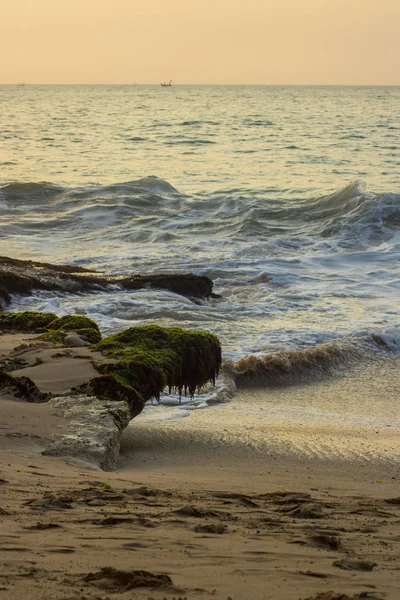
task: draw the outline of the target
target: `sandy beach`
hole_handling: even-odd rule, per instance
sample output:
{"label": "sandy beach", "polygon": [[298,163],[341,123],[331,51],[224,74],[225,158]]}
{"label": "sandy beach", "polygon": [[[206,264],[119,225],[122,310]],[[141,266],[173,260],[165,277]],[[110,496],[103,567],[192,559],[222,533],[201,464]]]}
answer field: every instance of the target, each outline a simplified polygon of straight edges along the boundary
{"label": "sandy beach", "polygon": [[[395,456],[399,444],[395,437],[381,441],[390,454],[370,455],[368,461],[335,452],[329,455],[284,452],[285,440],[268,453],[265,445],[241,443],[233,436],[222,437],[204,429],[194,436],[190,418],[161,423],[151,422],[144,414],[134,420],[123,436],[119,463],[112,473],[76,459],[48,457],[41,454],[54,433],[64,427],[64,422],[46,403],[32,404],[5,395],[1,399],[0,433],[2,453],[0,484],[1,561],[0,598],[80,600],[96,598],[191,599],[214,597],[222,600],[263,599],[279,600],[374,598],[397,600],[400,587],[400,468]],[[84,355],[90,350],[34,348],[30,352],[41,353],[42,363],[29,369],[41,391],[60,392],[90,375],[91,363],[87,357],[71,358],[76,352]],[[0,337],[2,361],[21,344],[32,343],[33,336],[5,336]],[[254,400],[261,391],[240,392],[232,403]],[[293,423],[288,434],[306,437],[304,426]],[[206,422],[212,408],[196,412],[193,418]],[[376,395],[388,382],[374,374]],[[310,424],[308,436],[327,437],[323,428],[313,430]],[[312,394],[313,386],[300,386],[293,394]],[[283,426],[276,421],[273,432],[277,439]],[[341,445],[347,432],[341,428]],[[354,393],[354,385],[348,384],[349,393]]]}

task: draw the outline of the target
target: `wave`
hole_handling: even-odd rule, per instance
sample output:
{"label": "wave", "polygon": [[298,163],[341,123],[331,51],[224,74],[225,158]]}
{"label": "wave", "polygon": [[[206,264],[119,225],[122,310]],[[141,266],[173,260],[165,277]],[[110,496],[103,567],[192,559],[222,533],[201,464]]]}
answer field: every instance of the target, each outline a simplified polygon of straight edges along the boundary
{"label": "wave", "polygon": [[280,385],[289,385],[317,380],[351,368],[363,361],[375,359],[380,351],[395,353],[400,353],[400,332],[374,332],[361,336],[357,339],[346,339],[319,344],[313,347],[305,349],[273,352],[262,357],[251,355],[246,356],[240,359],[235,363],[231,362],[227,364],[228,371],[233,377],[238,388],[243,387],[262,387]]}
{"label": "wave", "polygon": [[363,355],[362,351],[352,344],[344,344],[336,342],[328,342],[305,350],[293,350],[274,352],[263,357],[257,357],[252,355],[241,358],[234,364],[236,386],[241,387],[276,385],[287,385],[321,378],[338,370],[359,362]]}
{"label": "wave", "polygon": [[[129,235],[135,235],[135,229],[143,227],[143,222],[137,220],[137,215],[150,218],[154,232],[168,234],[212,235],[239,240],[270,240],[275,248],[287,246],[285,240],[298,237],[305,249],[316,242],[326,248],[326,243],[347,249],[362,249],[390,241],[400,227],[400,193],[368,194],[364,183],[356,181],[333,193],[309,199],[279,198],[261,190],[249,191],[229,190],[208,195],[190,196],[181,193],[165,180],[152,176],[132,181],[93,187],[64,188],[47,182],[21,182],[11,183],[0,188],[0,210],[5,228],[12,227],[14,233],[29,235],[35,227],[35,213],[30,212],[34,206],[37,213],[37,231],[58,228],[57,220],[63,227],[67,221],[70,232],[80,231],[84,219],[84,230],[104,228],[104,221],[98,218],[88,219],[85,215],[100,215],[103,210],[107,212],[107,236],[114,227],[116,234],[122,227],[129,227]],[[193,140],[193,144],[200,144],[205,140]]]}

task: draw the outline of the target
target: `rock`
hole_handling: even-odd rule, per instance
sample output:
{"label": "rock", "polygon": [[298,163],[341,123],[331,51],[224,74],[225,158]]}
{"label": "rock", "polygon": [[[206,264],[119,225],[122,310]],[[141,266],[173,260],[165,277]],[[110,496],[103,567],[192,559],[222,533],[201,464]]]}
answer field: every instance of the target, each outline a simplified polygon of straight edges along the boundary
{"label": "rock", "polygon": [[65,336],[64,341],[64,345],[70,347],[81,347],[88,346],[91,344],[90,343],[84,340],[76,333],[70,333]]}
{"label": "rock", "polygon": [[72,389],[71,393],[80,395],[82,394],[112,401],[126,403],[130,410],[130,417],[133,418],[139,414],[143,410],[145,403],[144,398],[138,394],[136,390],[126,382],[111,374],[106,374],[92,379],[85,383]]}
{"label": "rock", "polygon": [[101,340],[101,336],[98,325],[91,319],[85,316],[79,315],[66,315],[62,317],[58,317],[52,313],[43,313],[32,311],[27,311],[18,313],[0,313],[0,328],[4,331],[31,333],[42,333],[41,340],[53,343],[64,343],[66,333],[73,332],[76,337],[71,339],[71,346],[79,346],[88,345],[92,343],[97,343]]}
{"label": "rock", "polygon": [[111,470],[115,464],[119,454],[120,440],[123,431],[131,419],[131,412],[127,403],[100,399],[93,396],[75,396],[69,395],[54,398],[49,401],[49,406],[53,408],[55,412],[66,419],[66,423],[62,430],[54,434],[52,443],[43,451],[43,455],[58,456],[69,456],[93,463],[105,470]]}
{"label": "rock", "polygon": [[369,561],[355,559],[349,558],[344,558],[334,562],[333,565],[343,570],[352,571],[362,571],[369,572],[373,570],[377,563]]}
{"label": "rock", "polygon": [[94,585],[99,588],[114,592],[125,592],[139,587],[154,588],[165,588],[167,589],[172,587],[172,580],[168,575],[164,574],[157,575],[150,572],[140,570],[126,571],[121,571],[111,567],[103,567],[100,571],[93,573],[89,573],[84,577],[83,581]]}
{"label": "rock", "polygon": [[213,283],[208,277],[191,274],[170,274],[136,275],[127,277],[109,276],[79,267],[63,265],[56,265],[27,260],[20,260],[7,257],[0,257],[0,297],[5,304],[10,302],[10,293],[30,294],[34,290],[62,291],[78,293],[111,289],[111,286],[117,285],[126,290],[135,290],[148,287],[167,290],[188,297],[207,299],[212,296]]}
{"label": "rock", "polygon": [[218,339],[214,334],[197,331],[191,331],[178,328],[167,328],[152,325],[132,327],[118,334],[107,337],[94,347],[105,355],[117,361],[98,366],[99,370],[104,373],[112,374],[123,384],[134,389],[146,401],[153,397],[158,398],[165,386],[177,390],[179,394],[188,392],[192,397],[195,391],[211,381],[214,385],[221,366],[221,347]]}
{"label": "rock", "polygon": [[13,395],[19,398],[21,398],[29,402],[35,402],[40,403],[45,402],[49,399],[50,395],[46,393],[41,392],[34,382],[30,378],[25,376],[19,377],[15,377],[3,371],[0,371],[0,390]]}

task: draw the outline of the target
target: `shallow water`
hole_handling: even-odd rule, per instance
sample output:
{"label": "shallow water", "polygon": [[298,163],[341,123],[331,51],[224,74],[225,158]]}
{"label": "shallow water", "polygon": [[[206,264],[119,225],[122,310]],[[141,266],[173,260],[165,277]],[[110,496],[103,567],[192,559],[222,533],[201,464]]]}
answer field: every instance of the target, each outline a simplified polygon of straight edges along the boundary
{"label": "shallow water", "polygon": [[124,437],[124,452],[126,456],[135,453],[137,445],[146,440],[148,445],[167,443],[188,448],[192,445],[229,448],[238,447],[258,453],[271,458],[287,458],[299,460],[318,459],[377,463],[382,462],[398,464],[400,457],[400,413],[399,396],[400,382],[399,357],[361,365],[344,374],[321,381],[287,387],[283,386],[263,389],[242,389],[230,403],[213,406],[207,410],[190,411],[184,406],[178,406],[172,409],[150,405],[131,423]]}

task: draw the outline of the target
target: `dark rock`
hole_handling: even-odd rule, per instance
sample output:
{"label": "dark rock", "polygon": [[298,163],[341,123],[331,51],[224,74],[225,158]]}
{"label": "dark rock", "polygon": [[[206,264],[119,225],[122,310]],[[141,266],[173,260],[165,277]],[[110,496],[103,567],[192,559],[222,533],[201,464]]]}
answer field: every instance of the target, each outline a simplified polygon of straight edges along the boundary
{"label": "dark rock", "polygon": [[126,402],[129,406],[132,418],[138,415],[143,409],[146,401],[132,387],[111,374],[107,374],[96,377],[85,383],[70,390],[75,394],[83,394],[89,396],[94,396],[103,399]]}
{"label": "dark rock", "polygon": [[308,538],[308,545],[318,548],[335,551],[339,550],[341,547],[341,542],[339,538],[335,536],[331,536],[323,534],[317,534]]}
{"label": "dark rock", "polygon": [[109,363],[99,367],[101,371],[112,373],[119,382],[131,387],[146,401],[153,397],[157,398],[165,386],[192,395],[210,380],[215,383],[221,364],[221,348],[218,338],[213,334],[197,331],[191,331],[178,328],[162,328],[154,325],[130,328],[118,334],[108,337],[97,344],[96,349],[108,357],[119,361],[115,364]]}
{"label": "dark rock", "polygon": [[88,583],[92,583],[100,588],[118,591],[128,591],[132,589],[140,587],[161,588],[167,588],[172,586],[172,581],[170,577],[164,574],[158,575],[145,571],[140,570],[128,571],[122,571],[109,567],[105,567],[95,573],[89,573],[84,577],[84,581]]}
{"label": "dark rock", "polygon": [[362,571],[369,572],[373,570],[377,563],[368,561],[354,559],[348,558],[344,558],[333,563],[333,564],[339,568],[343,570],[352,571]]}
{"label": "dark rock", "polygon": [[217,524],[213,524],[197,525],[194,529],[195,533],[217,534],[221,535],[227,531],[227,529],[226,525],[225,525],[221,523]]}
{"label": "dark rock", "polygon": [[126,290],[135,290],[148,287],[167,290],[188,297],[201,298],[205,299],[211,297],[212,293],[213,283],[208,277],[191,274],[170,274],[136,275],[127,277],[109,276],[79,267],[55,265],[33,261],[26,261],[4,257],[0,257],[0,297],[4,303],[8,303],[12,293],[29,294],[34,290],[61,291],[79,293],[111,289],[109,287],[117,285]]}
{"label": "dark rock", "polygon": [[39,403],[48,401],[50,394],[43,393],[39,389],[29,377],[21,376],[23,377],[15,377],[3,371],[0,371],[0,390],[30,402],[35,402]]}

